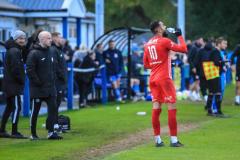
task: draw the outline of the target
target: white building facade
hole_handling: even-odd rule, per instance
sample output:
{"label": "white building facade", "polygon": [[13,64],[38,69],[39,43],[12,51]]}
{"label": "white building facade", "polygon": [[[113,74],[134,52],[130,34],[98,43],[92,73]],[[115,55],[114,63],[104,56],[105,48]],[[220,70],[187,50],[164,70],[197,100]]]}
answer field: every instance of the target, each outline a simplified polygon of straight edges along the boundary
{"label": "white building facade", "polygon": [[69,40],[69,44],[73,47],[78,46],[82,44],[90,48],[95,40],[95,14],[87,11],[85,6],[83,0],[0,0],[0,41],[4,41],[8,39],[13,31],[17,29],[23,30],[30,36],[36,29],[41,28],[48,31],[53,32],[57,32],[61,33],[63,37]]}

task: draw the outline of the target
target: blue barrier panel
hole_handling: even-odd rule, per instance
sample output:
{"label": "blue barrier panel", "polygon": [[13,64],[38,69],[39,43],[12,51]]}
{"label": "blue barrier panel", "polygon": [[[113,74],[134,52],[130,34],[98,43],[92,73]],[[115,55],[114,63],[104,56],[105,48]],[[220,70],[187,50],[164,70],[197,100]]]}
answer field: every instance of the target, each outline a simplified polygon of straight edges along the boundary
{"label": "blue barrier panel", "polygon": [[144,96],[147,97],[148,95],[148,75],[146,75],[148,74],[144,75]]}
{"label": "blue barrier panel", "polygon": [[174,74],[175,70],[173,66],[171,69],[172,75],[172,80],[175,80],[175,72]]}
{"label": "blue barrier panel", "polygon": [[232,82],[232,72],[231,68],[227,68],[226,77],[226,82],[227,84],[231,84]]}
{"label": "blue barrier panel", "polygon": [[25,82],[24,91],[23,106],[23,115],[24,117],[28,117],[29,116],[30,106],[30,99],[29,84],[29,80],[27,76],[26,75]]}
{"label": "blue barrier panel", "polygon": [[181,83],[180,91],[184,91],[185,89],[185,66],[183,65],[180,67],[181,71],[181,81],[180,79]]}
{"label": "blue barrier panel", "polygon": [[2,62],[4,62],[5,56],[5,52],[1,52],[2,56]]}
{"label": "blue barrier panel", "polygon": [[68,99],[67,102],[68,102],[67,104],[68,110],[72,110],[73,108],[73,82],[74,84],[73,75],[73,63],[68,63],[68,84],[67,99]]}
{"label": "blue barrier panel", "polygon": [[108,99],[107,90],[107,82],[106,71],[106,67],[103,67],[101,70],[102,85],[102,104],[106,104]]}
{"label": "blue barrier panel", "polygon": [[67,39],[68,37],[68,21],[67,17],[63,17],[62,20],[62,28],[63,38]]}

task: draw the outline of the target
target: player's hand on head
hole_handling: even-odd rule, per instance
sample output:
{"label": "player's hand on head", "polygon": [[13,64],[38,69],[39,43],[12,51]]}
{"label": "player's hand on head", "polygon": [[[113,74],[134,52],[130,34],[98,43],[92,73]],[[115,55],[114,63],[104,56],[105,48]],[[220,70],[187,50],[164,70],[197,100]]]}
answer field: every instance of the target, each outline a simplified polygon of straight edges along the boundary
{"label": "player's hand on head", "polygon": [[180,28],[176,28],[175,30],[175,34],[177,37],[182,35],[182,32]]}

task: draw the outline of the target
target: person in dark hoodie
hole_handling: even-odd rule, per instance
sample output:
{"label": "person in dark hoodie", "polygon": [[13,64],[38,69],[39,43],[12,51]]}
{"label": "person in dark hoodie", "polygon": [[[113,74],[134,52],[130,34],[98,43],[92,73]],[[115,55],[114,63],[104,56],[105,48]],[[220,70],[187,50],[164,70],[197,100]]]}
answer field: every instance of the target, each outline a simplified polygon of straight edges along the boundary
{"label": "person in dark hoodie", "polygon": [[[87,104],[87,98],[88,92],[90,88],[96,74],[96,71],[93,71],[89,72],[76,72],[75,75],[75,79],[77,83],[78,84],[80,97],[79,98],[79,108],[84,108]],[[82,64],[81,63],[80,69],[98,68],[99,62],[95,62],[96,56],[95,52],[91,51],[88,51],[88,53],[84,58]]]}
{"label": "person in dark hoodie", "polygon": [[57,134],[54,130],[54,123],[56,122],[57,112],[56,101],[56,97],[55,78],[56,80],[55,66],[54,64],[56,60],[54,57],[55,50],[51,47],[52,42],[52,38],[50,33],[46,31],[43,31],[38,34],[39,43],[34,44],[32,49],[28,55],[26,64],[27,66],[27,73],[29,78],[30,84],[30,94],[32,105],[32,110],[30,122],[31,126],[31,135],[30,139],[35,140],[39,139],[36,132],[37,119],[41,105],[42,101],[46,101],[48,109],[48,113],[46,127],[48,130],[48,139],[62,139],[62,137]]}
{"label": "person in dark hoodie", "polygon": [[196,100],[200,100],[201,98],[200,99],[199,89],[199,85],[200,81],[199,80],[199,76],[195,67],[194,66],[194,60],[197,55],[199,51],[204,45],[204,41],[202,37],[199,38],[195,41],[191,47],[190,51],[189,49],[188,57],[188,61],[190,65],[190,72],[191,70],[190,74],[194,82],[191,84],[190,88],[191,92],[190,95],[190,99],[194,101]]}
{"label": "person in dark hoodie", "polygon": [[[65,91],[67,87],[67,68],[62,47],[62,39],[59,32],[55,32],[53,33],[52,34],[52,40],[53,40],[52,44],[52,48],[55,50],[54,55],[55,59],[56,59],[55,63],[56,75],[56,82],[57,98],[56,97],[57,110],[57,112],[59,108]],[[61,131],[61,130],[56,122],[54,126],[54,129]],[[57,113],[57,118],[58,116],[58,111]]]}
{"label": "person in dark hoodie", "polygon": [[[26,138],[19,132],[18,131],[18,124],[19,116],[21,109],[21,97],[23,94],[25,78],[24,64],[23,59],[22,52],[26,42],[26,35],[23,31],[19,30],[18,30],[13,33],[13,34],[11,38],[6,42],[5,46],[7,50],[4,62],[4,75],[3,82],[4,86],[3,90],[5,94],[6,98],[6,107],[2,118],[0,132],[0,137],[4,137],[6,138],[10,137],[15,138]],[[12,133],[11,135],[6,132],[6,124],[11,114],[11,112],[13,116],[12,121]]]}
{"label": "person in dark hoodie", "polygon": [[27,39],[27,43],[25,48],[23,52],[23,56],[24,62],[26,62],[27,56],[32,48],[34,44],[39,43],[38,36],[41,31],[42,31],[44,30],[40,28],[38,29]]}
{"label": "person in dark hoodie", "polygon": [[194,69],[195,67],[199,76],[200,84],[200,88],[202,95],[204,98],[205,102],[207,102],[207,83],[206,78],[204,74],[203,66],[203,62],[208,61],[209,61],[210,55],[211,52],[213,48],[212,41],[208,41],[204,47],[200,49],[193,62],[194,66]]}

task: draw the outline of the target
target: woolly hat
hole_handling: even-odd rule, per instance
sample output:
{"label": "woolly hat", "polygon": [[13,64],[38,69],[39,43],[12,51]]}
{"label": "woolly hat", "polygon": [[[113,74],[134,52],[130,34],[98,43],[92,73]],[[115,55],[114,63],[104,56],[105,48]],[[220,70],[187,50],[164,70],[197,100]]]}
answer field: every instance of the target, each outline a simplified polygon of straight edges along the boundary
{"label": "woolly hat", "polygon": [[20,30],[16,30],[16,31],[12,33],[12,36],[14,40],[15,40],[21,37],[26,38],[26,34],[22,31]]}

